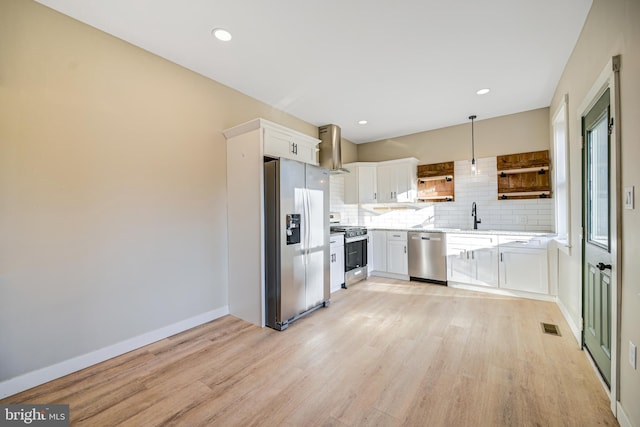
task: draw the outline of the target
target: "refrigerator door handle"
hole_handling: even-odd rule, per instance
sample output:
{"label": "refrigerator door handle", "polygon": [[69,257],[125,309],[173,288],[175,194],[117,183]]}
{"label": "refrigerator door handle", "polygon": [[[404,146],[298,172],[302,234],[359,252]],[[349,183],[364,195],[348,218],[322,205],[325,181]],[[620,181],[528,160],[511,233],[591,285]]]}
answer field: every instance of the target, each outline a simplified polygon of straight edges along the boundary
{"label": "refrigerator door handle", "polygon": [[301,245],[303,257],[303,263],[307,266],[307,240],[308,224],[306,200],[306,189],[302,189],[302,220],[303,226],[301,240]]}
{"label": "refrigerator door handle", "polygon": [[310,237],[310,225],[309,221],[310,217],[310,211],[309,190],[304,188],[303,194],[304,216],[305,225],[304,242],[304,255],[305,265],[308,265],[309,261],[309,257],[310,249],[309,251]]}

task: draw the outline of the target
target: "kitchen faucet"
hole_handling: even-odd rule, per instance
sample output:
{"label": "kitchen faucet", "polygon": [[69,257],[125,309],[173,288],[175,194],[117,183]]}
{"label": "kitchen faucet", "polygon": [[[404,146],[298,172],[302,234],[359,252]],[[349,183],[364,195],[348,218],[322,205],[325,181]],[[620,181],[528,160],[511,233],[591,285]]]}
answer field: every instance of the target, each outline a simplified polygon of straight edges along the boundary
{"label": "kitchen faucet", "polygon": [[477,225],[481,223],[481,218],[480,220],[477,216],[477,211],[476,202],[473,202],[472,207],[472,215],[474,220],[474,224],[473,229],[476,230],[478,229]]}

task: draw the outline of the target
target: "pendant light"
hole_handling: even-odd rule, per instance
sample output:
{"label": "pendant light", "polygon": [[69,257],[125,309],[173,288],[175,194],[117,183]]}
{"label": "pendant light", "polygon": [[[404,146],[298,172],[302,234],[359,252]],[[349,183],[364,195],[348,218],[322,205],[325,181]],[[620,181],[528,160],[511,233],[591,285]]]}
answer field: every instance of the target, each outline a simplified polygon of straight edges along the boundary
{"label": "pendant light", "polygon": [[474,121],[477,117],[476,115],[472,115],[468,117],[471,121],[471,135],[472,149],[471,170],[471,174],[476,176],[477,172],[477,168],[475,154],[474,130]]}

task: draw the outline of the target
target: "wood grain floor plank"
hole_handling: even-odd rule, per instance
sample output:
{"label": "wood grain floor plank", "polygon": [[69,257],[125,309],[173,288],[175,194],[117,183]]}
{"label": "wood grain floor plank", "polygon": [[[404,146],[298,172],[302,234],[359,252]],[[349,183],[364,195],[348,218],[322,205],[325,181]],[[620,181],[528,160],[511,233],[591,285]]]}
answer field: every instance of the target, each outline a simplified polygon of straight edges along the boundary
{"label": "wood grain floor plank", "polygon": [[[226,426],[515,426],[553,426],[618,425],[609,409],[609,401],[584,354],[578,347],[556,304],[499,296],[421,283],[373,278],[332,294],[332,304],[294,323],[284,332],[258,328],[230,315],[6,399],[1,403],[70,403],[72,425],[85,426],[125,425]],[[539,322],[559,324],[562,337],[543,334]]]}

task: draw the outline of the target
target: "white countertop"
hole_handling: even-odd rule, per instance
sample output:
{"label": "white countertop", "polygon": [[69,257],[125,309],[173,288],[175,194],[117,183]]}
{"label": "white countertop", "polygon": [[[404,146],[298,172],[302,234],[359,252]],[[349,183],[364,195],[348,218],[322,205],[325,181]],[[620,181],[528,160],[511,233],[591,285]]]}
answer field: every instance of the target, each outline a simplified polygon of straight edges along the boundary
{"label": "white countertop", "polygon": [[515,235],[538,236],[546,236],[551,237],[556,235],[552,232],[536,232],[530,231],[508,230],[484,230],[443,228],[427,228],[411,227],[407,228],[397,227],[396,228],[390,227],[377,227],[367,227],[368,230],[395,231],[408,231],[432,233],[439,232],[453,234],[480,234],[503,235]]}

